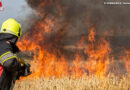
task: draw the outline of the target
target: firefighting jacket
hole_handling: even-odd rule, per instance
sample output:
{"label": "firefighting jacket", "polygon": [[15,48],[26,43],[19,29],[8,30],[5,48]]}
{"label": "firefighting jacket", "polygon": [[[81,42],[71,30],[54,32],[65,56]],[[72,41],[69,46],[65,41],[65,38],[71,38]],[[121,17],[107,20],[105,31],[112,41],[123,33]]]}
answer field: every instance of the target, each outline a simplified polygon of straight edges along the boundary
{"label": "firefighting jacket", "polygon": [[15,54],[13,53],[15,48],[11,45],[7,43],[5,42],[7,41],[0,41],[0,67],[4,69],[3,70],[0,76],[0,90],[10,90],[12,84],[13,78],[15,73],[20,70],[21,67],[19,61],[18,63],[17,58]]}

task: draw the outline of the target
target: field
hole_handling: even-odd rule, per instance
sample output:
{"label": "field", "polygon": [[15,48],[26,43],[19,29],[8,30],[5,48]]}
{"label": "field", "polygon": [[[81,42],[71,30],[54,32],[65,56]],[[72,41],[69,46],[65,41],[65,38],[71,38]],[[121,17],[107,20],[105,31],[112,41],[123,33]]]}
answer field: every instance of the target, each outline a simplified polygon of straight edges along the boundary
{"label": "field", "polygon": [[14,90],[130,90],[130,76],[125,76],[117,77],[113,75],[109,76],[105,78],[102,78],[94,76],[89,77],[80,79],[76,78],[66,77],[60,79],[52,77],[53,78],[45,78],[43,77],[39,79],[33,78],[28,78],[24,80],[17,81],[15,86]]}

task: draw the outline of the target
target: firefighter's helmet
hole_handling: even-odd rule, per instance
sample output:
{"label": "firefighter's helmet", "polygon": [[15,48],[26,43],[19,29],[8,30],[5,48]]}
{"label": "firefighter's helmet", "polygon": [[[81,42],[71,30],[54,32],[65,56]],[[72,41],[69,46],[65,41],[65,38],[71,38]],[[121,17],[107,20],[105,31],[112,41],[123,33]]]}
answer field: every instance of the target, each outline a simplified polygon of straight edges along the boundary
{"label": "firefighter's helmet", "polygon": [[14,35],[18,37],[20,37],[22,34],[21,25],[14,19],[11,18],[9,19],[4,22],[3,23],[1,28],[0,33],[6,33]]}

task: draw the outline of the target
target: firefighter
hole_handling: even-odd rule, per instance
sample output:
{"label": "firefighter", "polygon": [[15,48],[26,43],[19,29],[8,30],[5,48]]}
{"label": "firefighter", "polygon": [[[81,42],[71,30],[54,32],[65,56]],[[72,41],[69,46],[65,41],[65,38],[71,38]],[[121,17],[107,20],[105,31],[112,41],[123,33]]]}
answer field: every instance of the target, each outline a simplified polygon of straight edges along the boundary
{"label": "firefighter", "polygon": [[2,25],[0,32],[0,90],[12,90],[15,83],[15,80],[19,78],[17,78],[19,72],[24,71],[26,71],[22,69],[25,69],[25,65],[21,65],[21,64],[18,60],[18,56],[17,58],[16,53],[18,53],[20,51],[16,45],[16,43],[18,39],[22,34],[21,26],[15,19],[9,18],[11,19],[6,20]]}

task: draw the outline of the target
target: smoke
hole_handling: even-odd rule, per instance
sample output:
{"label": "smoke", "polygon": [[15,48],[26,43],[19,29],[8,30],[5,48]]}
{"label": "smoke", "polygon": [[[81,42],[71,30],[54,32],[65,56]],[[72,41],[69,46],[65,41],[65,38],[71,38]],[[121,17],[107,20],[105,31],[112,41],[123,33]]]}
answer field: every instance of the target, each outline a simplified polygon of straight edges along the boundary
{"label": "smoke", "polygon": [[[52,46],[60,45],[60,49],[62,45],[69,44],[73,44],[78,41],[81,37],[83,35],[87,35],[89,31],[92,27],[95,27],[96,29],[97,35],[101,35],[106,34],[104,35],[112,36],[111,41],[112,47],[116,53],[119,49],[116,50],[115,46],[116,47],[121,47],[119,46],[128,47],[129,42],[130,30],[129,31],[130,26],[129,24],[130,20],[129,13],[130,9],[129,5],[122,5],[124,4],[118,5],[107,5],[103,3],[106,2],[112,2],[110,1],[117,2],[128,2],[128,0],[97,0],[59,0],[26,0],[28,5],[35,11],[35,13],[31,13],[29,17],[27,17],[26,21],[28,22],[29,20],[29,25],[26,26],[31,28],[26,30],[36,30],[35,27],[35,26],[39,26],[39,21],[42,23],[49,23],[45,21],[47,17],[48,18],[52,21],[56,21],[56,22],[52,30],[54,31],[46,38],[46,42],[48,39],[48,41],[52,40],[49,38],[57,39],[56,34],[57,36],[59,31],[60,33],[61,28],[65,30],[61,35],[63,35],[61,39],[63,39],[64,40],[60,40],[59,43],[55,40],[57,42],[52,42],[51,45]],[[36,28],[40,30],[44,28]],[[47,43],[50,44],[50,42]]]}
{"label": "smoke", "polygon": [[[71,36],[79,35],[79,31],[80,33],[80,35],[84,33],[87,29],[85,24],[86,22],[86,14],[87,9],[85,5],[86,4],[81,3],[80,4],[78,0],[38,0],[37,2],[34,0],[27,0],[28,5],[38,12],[39,14],[40,12],[40,15],[38,19],[37,17],[37,22],[40,18],[41,19],[48,17],[51,18],[56,18],[60,21],[58,22],[57,23],[59,27],[61,27],[65,25],[66,24],[67,24],[66,26],[67,30],[69,30],[68,34],[66,35]],[[33,21],[35,19],[34,17]],[[73,6],[72,4],[73,2]]]}
{"label": "smoke", "polygon": [[[90,0],[36,0],[38,1],[32,0],[26,0],[29,6],[38,12],[39,12],[44,15],[50,15],[53,17],[55,16],[64,22],[69,23],[67,27],[68,27],[69,31],[69,35],[77,35],[87,33],[87,32],[89,28],[94,26],[97,30],[97,33],[100,35],[107,31],[108,35],[114,34],[117,35],[125,35],[129,36],[130,34],[130,29],[129,31],[130,26],[129,23],[130,19],[129,14],[130,7],[127,5],[105,5],[104,2],[112,1],[115,2],[122,2],[127,1],[128,3],[128,0],[107,0],[99,0],[101,1],[93,0],[94,1]],[[87,22],[87,26],[86,24]]]}

